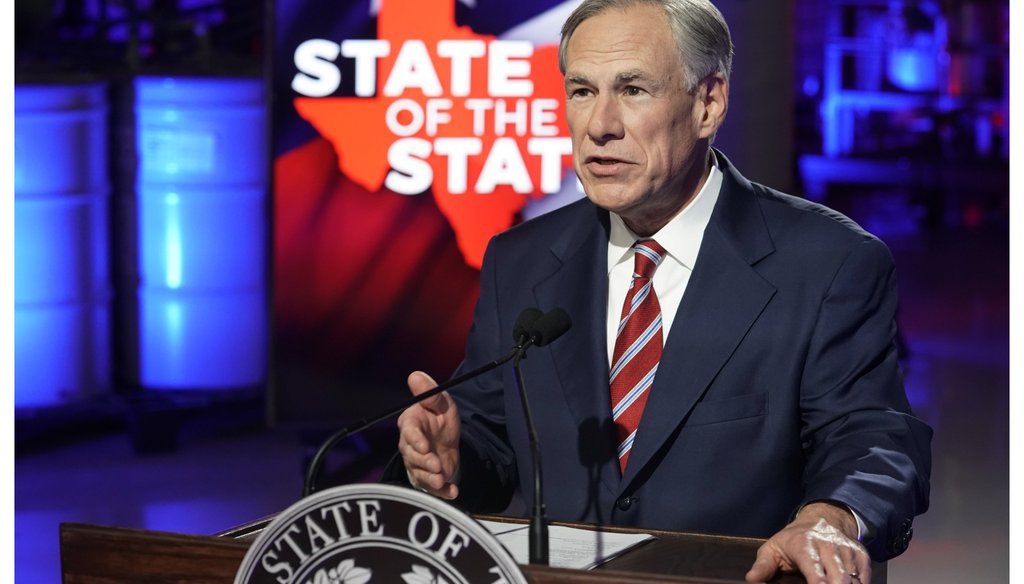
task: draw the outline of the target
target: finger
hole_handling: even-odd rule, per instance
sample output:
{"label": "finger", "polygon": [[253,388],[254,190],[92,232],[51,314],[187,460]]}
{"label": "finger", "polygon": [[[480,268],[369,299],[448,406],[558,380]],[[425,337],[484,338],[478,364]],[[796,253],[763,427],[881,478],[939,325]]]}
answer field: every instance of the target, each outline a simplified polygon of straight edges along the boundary
{"label": "finger", "polygon": [[851,578],[850,574],[856,573],[853,563],[848,557],[845,562],[843,556],[849,554],[843,554],[844,549],[840,546],[824,544],[819,544],[820,550],[821,564],[825,573],[825,579],[828,584],[848,584]]}
{"label": "finger", "polygon": [[419,468],[410,470],[410,475],[414,482],[414,486],[430,492],[434,494],[444,488],[447,482],[440,473],[433,473]]}
{"label": "finger", "polygon": [[865,550],[861,549],[856,555],[854,562],[856,569],[857,578],[853,580],[852,584],[870,584],[872,575],[871,562],[870,556],[866,552]]}
{"label": "finger", "polygon": [[458,486],[450,482],[451,477],[446,476],[444,473],[435,473],[427,472],[421,469],[409,470],[413,486],[435,496],[447,499],[455,499],[458,495]]}
{"label": "finger", "polygon": [[[796,569],[799,570],[806,580],[808,584],[813,584],[826,583],[826,570],[819,549],[813,541],[809,540],[800,554],[793,558],[794,560]],[[835,573],[835,567],[831,570]]]}
{"label": "finger", "polygon": [[857,560],[857,549],[851,545],[841,545],[836,547],[834,555],[837,568],[840,573],[838,577],[835,581],[844,584],[856,584],[861,572]]}
{"label": "finger", "polygon": [[410,428],[407,432],[401,435],[398,446],[401,455],[409,465],[417,467],[433,473],[444,473],[446,467],[451,465],[447,464],[430,435],[418,428]]}
{"label": "finger", "polygon": [[[446,392],[442,392],[425,399],[417,404],[422,409],[433,414],[438,414],[443,415],[448,413],[452,403]],[[435,389],[437,385],[436,381],[426,373],[419,371],[411,373],[407,382],[412,393],[416,396]]]}
{"label": "finger", "polygon": [[451,483],[445,483],[442,487],[437,489],[427,486],[422,485],[417,483],[413,486],[426,493],[436,497],[448,500],[455,499],[458,495],[458,487]]}
{"label": "finger", "polygon": [[826,542],[818,542],[822,550],[821,555],[831,554],[832,562],[825,562],[825,567],[829,582],[836,582],[844,584],[863,584],[870,581],[871,574],[870,559],[865,549],[857,542],[844,537],[841,541],[837,541],[830,544]]}
{"label": "finger", "polygon": [[398,444],[398,449],[408,469],[422,468],[430,472],[441,472],[442,464],[427,429],[423,424],[427,423],[414,413],[406,411],[400,420],[400,432]]}
{"label": "finger", "polygon": [[455,499],[458,495],[458,486],[452,483],[448,483],[435,495],[444,499],[451,500]]}
{"label": "finger", "polygon": [[[437,383],[434,378],[421,371],[415,371],[409,374],[407,381],[409,388],[413,395],[419,395],[419,394],[437,387]],[[431,398],[420,403],[425,406],[430,403],[436,400],[436,398]]]}
{"label": "finger", "polygon": [[418,418],[413,414],[401,420],[400,427],[399,446],[400,450],[404,444],[414,452],[421,454],[425,454],[433,451],[432,442],[428,433],[427,421]]}
{"label": "finger", "polygon": [[863,574],[857,559],[857,549],[850,541],[838,542],[816,540],[808,541],[808,551],[811,559],[816,559],[816,566],[810,566],[811,573],[801,566],[801,570],[810,584],[819,580],[812,579],[812,574],[822,582],[829,584],[864,584],[859,579]]}
{"label": "finger", "polygon": [[825,568],[820,561],[807,560],[809,561],[798,562],[798,569],[808,584],[827,584]]}
{"label": "finger", "polygon": [[416,470],[420,470],[430,473],[442,473],[443,467],[441,460],[436,453],[432,452],[420,453],[406,443],[399,443],[399,451],[404,461],[406,468],[411,471]]}
{"label": "finger", "polygon": [[780,568],[780,562],[772,547],[766,543],[761,545],[758,550],[756,560],[744,578],[749,582],[764,582],[774,577]]}

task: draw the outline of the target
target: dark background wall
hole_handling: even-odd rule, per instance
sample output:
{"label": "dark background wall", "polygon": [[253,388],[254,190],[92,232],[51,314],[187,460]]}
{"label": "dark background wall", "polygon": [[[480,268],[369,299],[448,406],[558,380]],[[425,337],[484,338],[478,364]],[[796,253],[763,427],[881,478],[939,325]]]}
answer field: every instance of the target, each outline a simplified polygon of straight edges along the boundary
{"label": "dark background wall", "polygon": [[716,3],[730,25],[735,51],[730,92],[730,108],[726,123],[716,138],[715,145],[727,153],[748,178],[790,193],[796,185],[793,166],[796,145],[793,131],[795,112],[793,96],[793,79],[796,75],[793,33],[796,26],[793,3],[779,0],[752,2],[748,0],[732,0]]}

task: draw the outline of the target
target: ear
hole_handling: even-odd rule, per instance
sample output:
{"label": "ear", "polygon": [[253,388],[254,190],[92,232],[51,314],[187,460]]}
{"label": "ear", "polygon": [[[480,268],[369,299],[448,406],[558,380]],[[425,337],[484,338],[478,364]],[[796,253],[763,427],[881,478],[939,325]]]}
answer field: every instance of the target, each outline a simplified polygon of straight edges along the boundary
{"label": "ear", "polygon": [[698,121],[699,133],[699,138],[708,138],[713,137],[724,121],[728,108],[728,81],[722,73],[716,72],[704,78],[698,88],[697,95],[700,117]]}

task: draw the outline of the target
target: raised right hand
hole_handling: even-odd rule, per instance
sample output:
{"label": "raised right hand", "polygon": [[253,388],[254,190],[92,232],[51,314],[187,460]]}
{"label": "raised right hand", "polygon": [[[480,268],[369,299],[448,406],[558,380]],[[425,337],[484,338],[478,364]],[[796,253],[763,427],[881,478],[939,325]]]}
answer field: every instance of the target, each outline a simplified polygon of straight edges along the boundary
{"label": "raised right hand", "polygon": [[[406,409],[398,419],[399,436],[399,450],[414,486],[440,498],[453,499],[458,496],[458,486],[452,482],[459,466],[459,447],[460,425],[457,406],[447,393],[443,392]],[[437,386],[436,382],[424,372],[415,371],[408,378],[408,384],[413,395],[418,395]]]}

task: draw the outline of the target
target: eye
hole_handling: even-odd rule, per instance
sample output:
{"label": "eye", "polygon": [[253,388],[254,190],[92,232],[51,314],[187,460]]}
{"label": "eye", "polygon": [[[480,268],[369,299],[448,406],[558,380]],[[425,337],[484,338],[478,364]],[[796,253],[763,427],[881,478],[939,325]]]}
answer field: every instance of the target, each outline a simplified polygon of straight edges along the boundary
{"label": "eye", "polygon": [[571,98],[588,97],[592,95],[592,92],[587,88],[580,87],[569,90],[569,97]]}
{"label": "eye", "polygon": [[643,93],[643,89],[636,86],[627,86],[624,91],[626,95],[631,96],[638,96]]}

